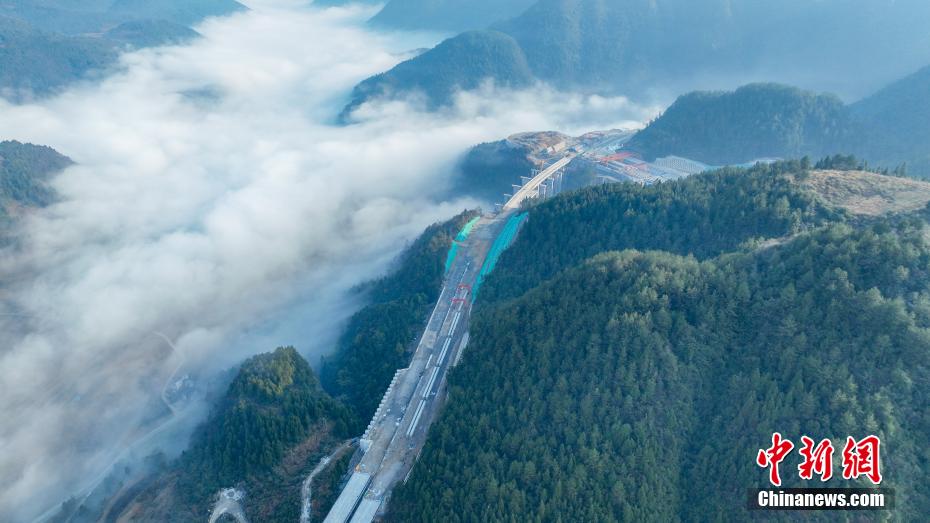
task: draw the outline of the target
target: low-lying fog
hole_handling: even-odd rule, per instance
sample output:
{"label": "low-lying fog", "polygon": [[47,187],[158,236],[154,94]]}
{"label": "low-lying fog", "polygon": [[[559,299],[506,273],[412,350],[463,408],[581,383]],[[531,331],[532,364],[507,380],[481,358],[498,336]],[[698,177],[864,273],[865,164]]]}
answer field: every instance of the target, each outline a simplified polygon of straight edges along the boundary
{"label": "low-lying fog", "polygon": [[520,131],[554,129],[577,132],[643,121],[656,111],[632,106],[623,99],[569,96],[541,88],[519,93],[487,91],[461,96],[455,109],[436,115],[418,111],[414,104],[396,103],[365,107],[363,123],[341,128],[332,123],[355,83],[404,59],[410,50],[434,44],[442,35],[371,33],[363,26],[372,8],[355,7],[318,10],[301,1],[252,0],[250,12],[208,21],[198,29],[205,37],[187,46],[152,49],[124,55],[121,70],[99,82],[78,86],[54,98],[26,105],[0,104],[0,138],[50,145],[78,162],[54,181],[62,201],[20,223],[21,249],[0,255],[0,520],[26,521],[97,482],[117,456],[149,431],[165,408],[160,395],[167,379],[187,373],[210,376],[253,354],[292,343],[314,363],[331,348],[341,322],[359,306],[348,290],[382,273],[399,251],[429,223],[451,216],[476,202],[441,199],[455,160],[471,145]]}

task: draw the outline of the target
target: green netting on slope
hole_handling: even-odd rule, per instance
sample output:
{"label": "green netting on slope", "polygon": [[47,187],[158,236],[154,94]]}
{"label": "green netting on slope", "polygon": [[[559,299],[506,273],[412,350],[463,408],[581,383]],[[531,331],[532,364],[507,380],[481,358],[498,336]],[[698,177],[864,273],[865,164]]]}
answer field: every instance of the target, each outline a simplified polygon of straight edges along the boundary
{"label": "green netting on slope", "polygon": [[453,241],[448,253],[445,265],[445,272],[448,272],[456,256],[459,245],[457,242]]}
{"label": "green netting on slope", "polygon": [[517,234],[521,225],[528,215],[524,212],[513,216],[509,219],[500,233],[492,245],[479,273],[472,295],[472,300],[476,299],[480,287],[487,275],[492,272],[503,252],[510,246]]}
{"label": "green netting on slope", "polygon": [[460,242],[465,241],[472,230],[480,218],[480,215],[475,217],[466,224],[455,238],[455,241]]}
{"label": "green netting on slope", "polygon": [[448,253],[445,268],[445,272],[448,272],[457,254],[458,247],[458,243],[465,241],[480,218],[480,215],[475,217],[466,224],[454,239]]}

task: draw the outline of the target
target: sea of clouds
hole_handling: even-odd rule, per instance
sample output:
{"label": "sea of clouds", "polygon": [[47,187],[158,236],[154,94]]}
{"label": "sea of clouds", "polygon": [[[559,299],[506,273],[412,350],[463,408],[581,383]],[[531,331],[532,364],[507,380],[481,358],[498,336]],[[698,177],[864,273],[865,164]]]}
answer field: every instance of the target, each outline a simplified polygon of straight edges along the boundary
{"label": "sea of clouds", "polygon": [[202,376],[225,370],[249,355],[293,344],[314,363],[331,348],[344,319],[361,305],[351,288],[384,272],[403,247],[428,225],[478,203],[446,196],[455,162],[471,145],[528,130],[583,131],[634,124],[655,115],[655,109],[638,107],[621,98],[567,95],[541,86],[523,92],[502,92],[491,86],[459,96],[455,107],[436,113],[424,112],[413,101],[364,105],[352,126],[333,123],[354,84],[410,56],[410,50],[435,44],[442,35],[419,33],[374,33],[365,26],[371,7],[318,8],[290,0],[252,0],[248,12],[207,21],[197,28],[204,37],[190,44],[129,52],[122,57],[119,68],[101,80],[78,85],[52,98],[20,105],[0,101],[0,138],[49,145],[77,162],[53,181],[61,201],[21,220],[15,232],[20,246],[0,254],[0,521],[28,521],[70,496],[86,494],[132,446],[153,433],[166,408],[160,397],[167,381],[187,372]]}

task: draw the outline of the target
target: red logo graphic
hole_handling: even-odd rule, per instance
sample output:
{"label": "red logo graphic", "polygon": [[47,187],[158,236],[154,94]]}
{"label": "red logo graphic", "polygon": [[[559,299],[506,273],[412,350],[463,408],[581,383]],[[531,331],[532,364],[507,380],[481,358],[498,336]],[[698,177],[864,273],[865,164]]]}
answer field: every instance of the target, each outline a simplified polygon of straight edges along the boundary
{"label": "red logo graphic", "polygon": [[[870,435],[858,441],[848,436],[842,454],[843,479],[851,480],[864,476],[877,486],[883,480],[880,469],[880,440],[878,436]],[[807,436],[801,436],[802,446],[799,451],[804,460],[797,467],[801,479],[812,480],[816,473],[823,483],[833,477],[833,455],[835,450],[830,439],[823,439],[815,447],[813,439]],[[757,465],[763,468],[769,468],[770,482],[775,486],[781,486],[781,479],[778,466],[795,447],[793,442],[783,437],[778,431],[772,434],[772,446],[767,449],[759,449],[756,461]]]}
{"label": "red logo graphic", "polygon": [[772,437],[772,446],[768,449],[760,449],[757,458],[757,464],[761,467],[771,467],[770,472],[770,480],[773,485],[777,486],[781,486],[781,481],[778,468],[779,463],[789,454],[795,445],[789,440],[783,440],[781,434],[776,432]]}
{"label": "red logo graphic", "polygon": [[862,475],[868,477],[873,484],[880,484],[882,480],[879,461],[880,441],[878,437],[871,435],[857,442],[852,437],[848,437],[843,452],[843,478],[848,479],[855,479]]}
{"label": "red logo graphic", "polygon": [[802,479],[812,480],[814,472],[821,477],[821,481],[828,481],[832,476],[832,456],[834,452],[834,447],[829,439],[823,439],[814,449],[814,440],[806,436],[802,436],[803,447],[799,451],[804,458],[804,462],[798,466],[799,474]]}

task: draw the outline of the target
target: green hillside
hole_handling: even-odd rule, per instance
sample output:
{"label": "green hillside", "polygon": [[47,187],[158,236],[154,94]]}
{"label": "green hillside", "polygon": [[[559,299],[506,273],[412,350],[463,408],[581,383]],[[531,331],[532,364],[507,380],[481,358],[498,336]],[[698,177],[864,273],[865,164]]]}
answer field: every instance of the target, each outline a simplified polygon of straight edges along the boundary
{"label": "green hillside", "polygon": [[527,157],[529,150],[524,146],[515,146],[506,140],[480,144],[469,150],[458,165],[457,174],[452,190],[452,194],[473,196],[488,202],[498,202],[505,192],[509,191],[512,184],[520,182],[520,176],[529,176],[534,166]]}
{"label": "green hillside", "polygon": [[581,88],[589,91],[634,93],[651,86],[653,82],[674,76],[692,74],[708,66],[720,67],[724,60],[737,60],[731,45],[739,38],[739,26],[732,13],[728,13],[722,1],[696,2],[675,0],[540,0],[521,16],[500,24],[498,28],[514,37],[523,49],[534,72],[538,77],[564,88]]}
{"label": "green hillside", "polygon": [[860,101],[848,106],[832,95],[814,93],[776,84],[751,84],[730,92],[694,92],[680,97],[659,117],[631,139],[627,147],[642,154],[648,159],[670,155],[684,156],[713,165],[738,164],[765,157],[820,157],[841,153],[852,153],[877,167],[894,170],[906,165],[907,174],[920,177],[930,176],[930,71],[930,66],[898,81]]}
{"label": "green hillside", "polygon": [[52,175],[57,173],[72,164],[71,160],[49,147],[14,141],[1,141],[0,146],[0,203],[36,207],[48,205],[54,198],[54,193],[47,183]]}
{"label": "green hillside", "polygon": [[0,146],[0,245],[6,243],[8,230],[19,213],[28,208],[43,207],[52,203],[56,194],[49,184],[51,177],[73,163],[70,159],[60,154],[52,148],[14,141],[1,141]]}
{"label": "green hillside", "polygon": [[707,259],[735,249],[747,242],[793,234],[836,218],[838,211],[825,207],[812,193],[793,183],[786,174],[800,169],[798,162],[785,162],[769,166],[761,165],[748,170],[725,169],[673,182],[641,187],[631,184],[609,184],[558,197],[536,207],[511,248],[504,255],[482,291],[482,301],[493,302],[516,297],[556,274],[604,251],[630,249],[667,251],[679,255]]}
{"label": "green hillside", "polygon": [[245,362],[214,413],[194,438],[191,447],[181,458],[179,484],[185,498],[202,503],[221,489],[249,480],[262,481],[279,465],[289,450],[309,438],[322,439],[321,431],[329,438],[344,439],[357,432],[360,424],[346,408],[323,392],[309,364],[293,348],[289,347],[253,357]]}
{"label": "green hillside", "polygon": [[107,12],[112,15],[133,19],[165,20],[190,27],[208,17],[226,15],[246,9],[244,5],[234,0],[115,0]]}
{"label": "green hillside", "polygon": [[[930,4],[919,0],[881,0],[851,9],[847,0],[761,2],[751,0],[539,0],[519,15],[490,27],[513,38],[524,59],[518,62],[507,58],[515,53],[507,52],[494,67],[472,68],[472,50],[482,46],[474,41],[469,48],[444,53],[439,61],[412,59],[383,75],[392,79],[390,91],[364,90],[356,94],[365,99],[384,95],[395,96],[422,89],[431,101],[440,105],[448,103],[448,82],[418,82],[399,73],[416,69],[418,78],[446,77],[449,70],[462,70],[483,75],[506,85],[511,78],[524,76],[524,60],[533,78],[561,89],[603,94],[622,94],[638,99],[651,99],[658,93],[666,95],[756,79],[774,80],[857,96],[877,88],[930,61],[930,38],[924,29],[930,17]],[[494,40],[493,33],[475,33],[474,38]],[[359,106],[358,97],[350,107]]]}
{"label": "green hillside", "polygon": [[125,22],[107,31],[104,36],[109,40],[138,48],[150,47],[169,44],[182,44],[201,36],[197,32],[183,25],[163,20],[138,20]]}
{"label": "green hillside", "polygon": [[854,116],[859,119],[866,132],[863,146],[863,155],[878,165],[893,166],[907,161],[909,173],[930,178],[930,67],[927,67],[903,79],[852,105],[851,108]]}
{"label": "green hillside", "polygon": [[420,29],[438,31],[461,31],[471,29],[483,29],[495,22],[502,21],[516,16],[533,4],[536,0],[390,0],[371,21],[375,26],[414,30]]}
{"label": "green hillside", "polygon": [[141,20],[170,22],[177,25],[190,26],[210,16],[223,16],[246,8],[234,0],[62,0],[5,0],[3,6],[4,15],[25,21],[39,30],[72,35],[104,32],[122,23]]}
{"label": "green hillside", "polygon": [[308,362],[292,346],[251,357],[242,364],[206,419],[192,435],[188,448],[176,460],[168,461],[162,453],[147,457],[148,466],[138,470],[114,471],[93,496],[65,503],[53,521],[84,523],[99,521],[162,521],[176,523],[196,523],[206,519],[220,489],[237,488],[248,496],[244,509],[250,520],[274,523],[296,521],[300,514],[300,489],[302,480],[318,461],[358,431],[361,423],[345,406],[324,392]]}
{"label": "green hillside", "polygon": [[115,64],[119,53],[127,47],[140,48],[187,41],[199,35],[189,27],[208,17],[224,15],[245,9],[243,5],[233,0],[80,0],[71,2],[60,0],[8,0],[0,8],[0,96],[17,102],[54,93],[77,81],[99,77]]}
{"label": "green hillside", "polygon": [[[209,417],[196,431],[187,450],[177,459],[140,478],[127,472],[127,478],[112,480],[113,486],[99,504],[90,500],[86,506],[68,505],[62,512],[62,521],[80,512],[83,521],[95,521],[109,509],[109,517],[146,521],[170,521],[180,523],[201,521],[221,488],[240,487],[246,494],[245,510],[251,521],[267,523],[292,522],[300,518],[300,484],[314,466],[342,442],[361,433],[396,369],[408,365],[409,350],[437,299],[447,254],[453,238],[474,213],[465,212],[449,221],[431,226],[403,252],[386,276],[358,288],[369,304],[351,317],[332,356],[322,360],[322,387],[308,363],[292,348],[280,348],[272,353],[258,355],[244,362]],[[340,480],[348,468],[350,451],[321,473],[314,485],[314,514],[325,513],[337,494]]]}
{"label": "green hillside", "polygon": [[99,38],[60,35],[39,31],[22,21],[0,16],[0,87],[15,99],[28,96],[32,93],[47,94],[73,81],[88,78],[92,72],[104,70],[115,62],[117,53],[113,43]]}
{"label": "green hillside", "polygon": [[370,303],[351,318],[333,355],[324,359],[321,372],[322,380],[326,390],[352,408],[362,418],[368,419],[374,412],[395,371],[408,365],[410,352],[439,295],[444,274],[446,257],[454,237],[475,214],[467,211],[447,222],[431,226],[407,249],[391,274],[370,284],[368,288]]}
{"label": "green hillside", "polygon": [[477,89],[486,79],[491,78],[500,86],[523,87],[529,85],[533,77],[525,58],[517,43],[508,35],[495,31],[470,31],[444,41],[432,49],[408,61],[404,62],[387,72],[365,80],[354,88],[351,102],[343,112],[344,119],[363,103],[371,99],[398,95],[413,96],[425,95],[427,107],[434,108],[451,102],[453,94],[460,89]]}
{"label": "green hillside", "polygon": [[731,92],[696,92],[682,96],[659,117],[631,139],[626,147],[642,153],[649,160],[668,155],[682,156],[713,165],[738,164],[765,157],[798,158],[804,156],[819,157],[848,151],[859,135],[844,104],[835,96],[808,92],[795,88],[774,84],[751,84]]}
{"label": "green hillside", "polygon": [[[391,521],[528,521],[746,521],[745,489],[766,484],[766,471],[755,465],[755,453],[768,444],[775,430],[796,441],[803,435],[840,440],[874,433],[882,437],[884,485],[898,489],[896,519],[914,522],[930,511],[930,498],[923,488],[930,480],[925,443],[930,437],[930,284],[930,231],[923,217],[850,220],[811,201],[818,197],[791,180],[803,177],[795,164],[780,167],[707,174],[655,188],[595,188],[552,200],[532,209],[527,225],[490,280],[472,325],[468,352],[450,377],[449,400],[408,482],[393,496]],[[794,455],[782,467],[787,486],[798,486]],[[512,283],[517,265],[526,273],[548,269],[532,282]],[[828,513],[810,513],[808,520],[833,521]],[[746,237],[781,238],[777,241],[744,243]],[[768,516],[775,521],[792,520],[790,512]],[[646,223],[658,240],[645,239]],[[848,485],[840,476],[826,485]],[[532,257],[545,260],[521,267]],[[486,302],[495,287],[498,300]]]}

